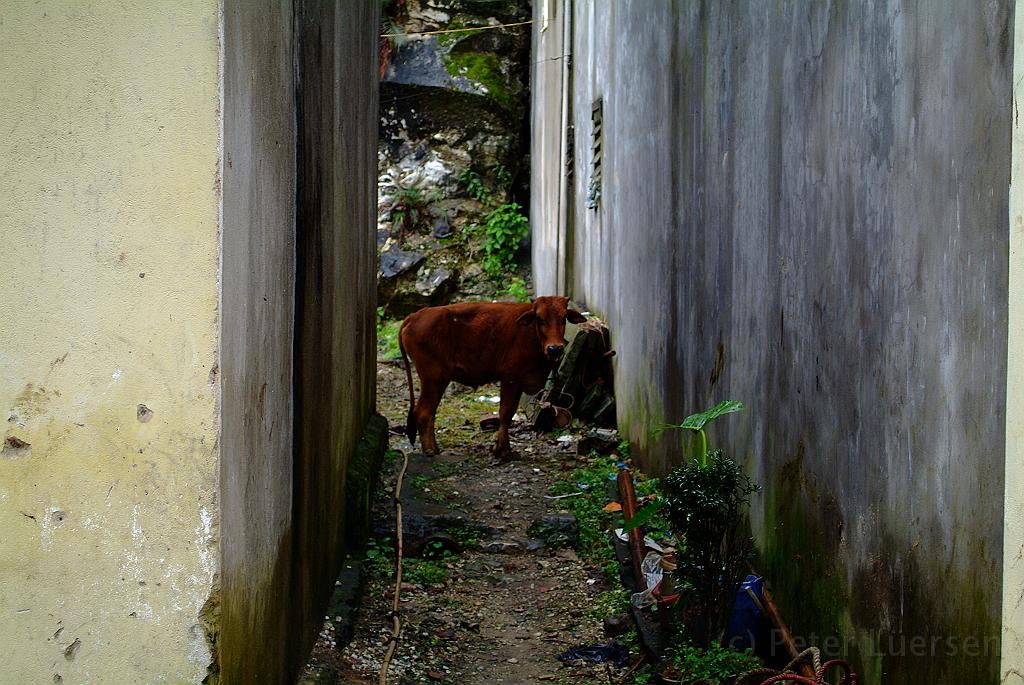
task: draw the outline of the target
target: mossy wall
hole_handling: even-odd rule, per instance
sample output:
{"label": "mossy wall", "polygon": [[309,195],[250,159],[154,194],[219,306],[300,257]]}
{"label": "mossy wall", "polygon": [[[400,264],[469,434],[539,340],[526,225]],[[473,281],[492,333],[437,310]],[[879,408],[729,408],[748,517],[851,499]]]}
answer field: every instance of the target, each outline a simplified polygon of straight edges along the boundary
{"label": "mossy wall", "polygon": [[[867,683],[994,683],[999,675],[1006,355],[1007,269],[1013,3],[892,5],[880,2],[572,3],[571,73],[560,80],[569,90],[573,180],[569,217],[560,219],[551,200],[534,208],[549,224],[533,249],[538,292],[557,287],[567,264],[573,265],[566,291],[608,319],[614,338],[620,426],[638,445],[646,468],[663,473],[681,457],[681,439],[652,429],[726,397],[744,401],[749,411],[716,423],[711,438],[741,458],[764,490],[753,502],[752,521],[765,571],[797,635],[850,658]],[[557,150],[566,128],[556,128],[564,91],[541,58],[557,57],[560,34],[535,11],[535,73],[546,79],[535,90],[534,131]],[[534,188],[554,188],[567,164],[543,149],[532,179]],[[601,201],[589,208],[585,200],[594,177],[594,105],[601,101]]]}

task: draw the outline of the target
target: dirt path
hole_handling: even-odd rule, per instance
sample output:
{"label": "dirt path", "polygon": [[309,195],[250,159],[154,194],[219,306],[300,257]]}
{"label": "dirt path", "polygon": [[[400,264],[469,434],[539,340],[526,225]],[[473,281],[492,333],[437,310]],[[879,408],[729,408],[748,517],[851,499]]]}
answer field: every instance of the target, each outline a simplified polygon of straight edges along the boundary
{"label": "dirt path", "polygon": [[[603,641],[600,617],[594,607],[594,595],[607,588],[600,569],[583,564],[572,549],[538,548],[526,532],[532,522],[558,510],[558,501],[545,498],[550,484],[575,465],[575,439],[536,435],[521,423],[512,432],[513,447],[521,453],[518,461],[500,465],[486,450],[494,435],[481,432],[478,418],[495,410],[495,405],[477,399],[497,395],[497,387],[458,390],[443,400],[437,423],[442,454],[432,460],[412,451],[405,483],[411,526],[422,516],[439,515],[447,508],[459,517],[447,538],[434,539],[435,547],[454,546],[462,549],[428,562],[412,560],[405,565],[401,609],[403,637],[391,666],[389,683],[456,683],[462,685],[552,683],[568,684],[610,682],[605,665],[563,665],[556,656],[572,646]],[[352,642],[340,651],[334,645],[333,625],[329,620],[307,671],[307,682],[375,683],[387,642],[392,584],[383,543],[375,543],[367,569],[369,575]],[[403,372],[396,366],[378,365],[378,408],[394,426],[403,425],[408,401]],[[382,492],[378,495],[375,513],[378,531],[388,529],[397,460],[388,463]],[[392,435],[392,446],[409,449],[403,438]]]}

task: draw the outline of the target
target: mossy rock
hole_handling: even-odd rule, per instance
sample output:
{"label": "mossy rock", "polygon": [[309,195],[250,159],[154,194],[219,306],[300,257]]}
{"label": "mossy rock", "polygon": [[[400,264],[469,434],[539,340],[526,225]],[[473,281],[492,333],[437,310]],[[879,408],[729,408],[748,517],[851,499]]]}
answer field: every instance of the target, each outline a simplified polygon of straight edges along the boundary
{"label": "mossy rock", "polygon": [[484,19],[493,17],[504,23],[510,23],[529,20],[531,12],[531,3],[525,0],[448,0],[435,3],[439,8],[453,13],[453,20],[469,18]]}
{"label": "mossy rock", "polygon": [[[384,82],[380,87],[380,103],[382,114],[381,139],[397,142],[408,140],[424,140],[438,132],[448,130],[458,131],[460,141],[469,140],[481,134],[506,137],[518,129],[506,109],[491,97],[435,87]],[[388,113],[393,107],[394,113]]]}
{"label": "mossy rock", "polygon": [[486,90],[485,96],[494,100],[509,110],[519,109],[523,106],[515,97],[522,88],[503,71],[500,59],[493,52],[453,52],[446,57],[446,66],[450,74],[455,77],[462,76]]}

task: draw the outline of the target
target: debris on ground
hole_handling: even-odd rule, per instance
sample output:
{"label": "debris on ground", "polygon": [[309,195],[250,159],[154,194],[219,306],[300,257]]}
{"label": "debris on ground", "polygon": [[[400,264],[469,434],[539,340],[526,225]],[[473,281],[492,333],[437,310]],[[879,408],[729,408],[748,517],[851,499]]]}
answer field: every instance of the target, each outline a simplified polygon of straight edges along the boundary
{"label": "debris on ground", "polygon": [[629,650],[620,643],[613,641],[608,643],[589,645],[585,645],[574,647],[559,655],[558,659],[563,662],[578,660],[593,663],[599,663],[610,662],[619,667],[625,666],[629,657]]}
{"label": "debris on ground", "polygon": [[[542,431],[567,427],[573,418],[607,428],[615,425],[614,387],[611,360],[615,353],[611,348],[609,329],[599,319],[591,318],[579,325],[573,335],[571,329],[567,330],[568,345],[558,368],[536,401],[531,421],[534,428]],[[609,453],[614,445],[603,453]]]}
{"label": "debris on ground", "polygon": [[605,428],[599,428],[588,431],[584,438],[580,439],[577,445],[577,453],[587,455],[595,451],[601,454],[611,454],[618,446],[621,441],[617,430]]}
{"label": "debris on ground", "polygon": [[579,542],[579,527],[575,516],[568,512],[559,512],[552,514],[548,514],[533,522],[527,530],[527,536],[543,541],[546,546],[550,548],[576,547]]}

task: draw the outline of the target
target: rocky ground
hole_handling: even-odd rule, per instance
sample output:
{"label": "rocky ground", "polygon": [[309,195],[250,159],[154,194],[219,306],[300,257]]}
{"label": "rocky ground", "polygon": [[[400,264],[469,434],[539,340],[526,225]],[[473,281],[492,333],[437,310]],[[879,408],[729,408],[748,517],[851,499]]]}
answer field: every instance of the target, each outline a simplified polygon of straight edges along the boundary
{"label": "rocky ground", "polygon": [[[518,421],[511,437],[520,459],[499,464],[486,449],[494,435],[480,431],[480,417],[494,412],[497,387],[451,389],[441,406],[437,424],[442,454],[430,459],[411,450],[403,437],[392,435],[392,446],[409,452],[409,467],[404,480],[403,527],[413,554],[404,561],[401,600],[402,636],[388,675],[391,683],[525,684],[617,682],[627,669],[578,662],[562,663],[556,657],[571,647],[608,641],[602,634],[602,611],[598,606],[599,593],[610,589],[601,569],[584,563],[572,548],[544,545],[527,533],[532,523],[559,511],[560,500],[550,499],[549,486],[577,465],[576,440],[574,433],[538,435]],[[390,611],[394,581],[389,533],[393,528],[393,489],[402,456],[392,452],[376,502],[374,534],[363,567],[365,579],[352,642],[340,645],[338,633],[346,630],[340,616],[328,616],[304,678],[307,683],[376,683],[390,633]],[[378,364],[378,407],[394,427],[403,426],[408,399],[403,370],[392,363]],[[553,519],[573,536],[571,515]]]}

